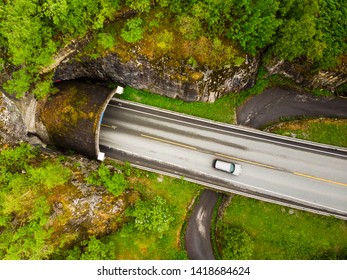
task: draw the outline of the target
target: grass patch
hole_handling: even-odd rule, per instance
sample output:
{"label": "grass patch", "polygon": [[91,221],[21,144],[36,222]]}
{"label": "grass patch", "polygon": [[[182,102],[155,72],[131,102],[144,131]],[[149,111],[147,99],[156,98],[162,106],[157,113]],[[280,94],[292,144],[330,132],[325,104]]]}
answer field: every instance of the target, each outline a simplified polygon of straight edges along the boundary
{"label": "grass patch", "polygon": [[303,211],[295,210],[285,207],[256,200],[239,196],[235,196],[226,210],[222,219],[217,222],[220,224],[230,224],[235,227],[241,229],[249,235],[254,242],[254,247],[251,259],[274,259],[278,260],[283,259],[299,260],[306,259],[347,259],[347,222],[333,218],[313,214]]}
{"label": "grass patch", "polygon": [[301,139],[309,140],[317,142],[343,147],[347,147],[347,120],[343,119],[339,119],[319,118],[321,119],[298,120],[286,122],[274,125],[266,129],[267,131],[281,135],[295,137]]}
{"label": "grass patch", "polygon": [[235,108],[234,104],[235,100],[235,94],[229,94],[222,97],[217,100],[213,103],[199,102],[188,102],[163,96],[145,91],[141,90],[137,90],[130,87],[126,87],[124,93],[119,97],[122,99],[128,100],[161,108],[195,116],[216,121],[228,123],[235,123]]}

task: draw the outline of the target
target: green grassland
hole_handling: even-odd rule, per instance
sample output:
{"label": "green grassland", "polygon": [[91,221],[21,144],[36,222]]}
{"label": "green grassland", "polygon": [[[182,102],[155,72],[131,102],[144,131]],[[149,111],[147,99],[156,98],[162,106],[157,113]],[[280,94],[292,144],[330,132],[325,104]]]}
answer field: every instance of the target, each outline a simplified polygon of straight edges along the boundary
{"label": "green grassland", "polygon": [[[347,259],[347,222],[330,217],[312,214],[304,211],[295,210],[285,207],[239,196],[235,196],[226,210],[222,218],[218,222],[218,227],[222,224],[227,224],[234,228],[237,228],[251,237],[252,249],[248,257],[249,259],[276,260],[285,259],[292,260],[315,259]],[[223,244],[219,243],[219,249],[223,252]],[[237,258],[241,254],[233,253]],[[249,244],[243,244],[246,248]]]}
{"label": "green grassland", "polygon": [[230,94],[218,99],[214,103],[198,102],[185,102],[181,100],[174,99],[156,94],[141,90],[137,90],[130,87],[126,87],[124,93],[119,98],[124,99],[165,109],[178,112],[195,116],[212,120],[217,121],[228,123],[235,123],[234,99],[234,95]]}
{"label": "green grassland", "polygon": [[271,126],[266,129],[270,132],[286,136],[289,136],[321,143],[333,145],[343,147],[347,147],[347,120],[343,119],[337,119],[321,118],[319,119],[299,120],[286,122]]}

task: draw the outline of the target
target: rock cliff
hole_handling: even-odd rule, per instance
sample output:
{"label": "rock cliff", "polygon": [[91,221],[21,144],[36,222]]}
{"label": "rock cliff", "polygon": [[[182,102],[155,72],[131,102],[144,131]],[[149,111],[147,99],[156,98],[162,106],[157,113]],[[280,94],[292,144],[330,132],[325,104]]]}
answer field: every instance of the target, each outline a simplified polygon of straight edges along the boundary
{"label": "rock cliff", "polygon": [[205,101],[212,102],[217,98],[229,92],[238,92],[254,85],[255,81],[255,77],[259,66],[259,59],[256,57],[246,57],[244,63],[240,67],[232,66],[224,66],[217,70],[213,70],[206,68],[197,69],[190,65],[181,61],[174,61],[168,57],[163,57],[155,61],[150,60],[142,56],[135,56],[135,58],[124,62],[117,54],[113,52],[99,59],[92,59],[88,57],[83,57],[80,59],[76,59],[72,56],[60,63],[55,72],[55,80],[67,80],[85,77],[119,83],[124,85],[128,85],[138,89],[143,89],[155,93],[173,98],[179,98],[186,101]]}
{"label": "rock cliff", "polygon": [[280,74],[293,80],[297,84],[302,87],[311,89],[324,89],[333,92],[341,85],[347,82],[347,65],[341,65],[334,70],[323,70],[315,71],[313,65],[306,61],[299,61],[289,62],[282,60],[274,59],[268,63],[267,62],[266,68],[270,75],[273,74]]}
{"label": "rock cliff", "polygon": [[19,142],[24,140],[28,140],[27,134],[28,132],[27,126],[25,124],[21,113],[14,102],[12,101],[4,94],[0,91],[0,143],[7,144],[15,144]]}

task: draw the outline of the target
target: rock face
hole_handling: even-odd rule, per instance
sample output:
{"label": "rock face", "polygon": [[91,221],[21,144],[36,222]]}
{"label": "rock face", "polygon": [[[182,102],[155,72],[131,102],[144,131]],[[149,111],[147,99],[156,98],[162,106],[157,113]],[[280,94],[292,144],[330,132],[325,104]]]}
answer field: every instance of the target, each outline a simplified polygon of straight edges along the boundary
{"label": "rock face", "polygon": [[86,57],[76,60],[71,57],[63,61],[56,70],[55,75],[55,80],[67,80],[85,77],[109,81],[131,86],[138,89],[143,89],[155,93],[173,98],[179,98],[186,101],[207,101],[212,102],[217,98],[229,92],[238,92],[254,85],[255,79],[259,64],[259,59],[252,57],[246,57],[244,64],[239,67],[225,67],[218,70],[200,69],[196,69],[191,66],[182,62],[174,61],[168,57],[164,57],[156,61],[151,61],[143,57],[138,56],[130,60],[125,62],[120,59],[116,53],[110,53],[104,57],[94,60]]}
{"label": "rock face", "polygon": [[[55,248],[67,248],[83,239],[87,239],[91,235],[103,236],[115,231],[122,226],[126,219],[124,212],[131,202],[131,196],[134,195],[131,191],[127,191],[117,197],[106,190],[104,186],[92,185],[86,182],[86,178],[92,173],[98,171],[99,165],[96,161],[92,161],[80,155],[67,156],[53,151],[41,150],[40,156],[49,161],[53,162],[63,157],[62,165],[71,171],[72,175],[69,181],[63,185],[57,186],[47,195],[47,200],[51,208],[49,220],[45,226],[53,231],[50,240]],[[107,166],[111,173],[119,172],[114,166]]]}
{"label": "rock face", "polygon": [[32,94],[24,94],[24,96],[19,99],[17,99],[0,91],[2,98],[0,102],[0,120],[0,142],[2,137],[4,142],[10,144],[15,144],[21,141],[26,141],[32,144],[36,144],[44,146],[48,143],[50,143],[49,137],[45,126],[39,118],[39,111],[46,101],[44,100],[37,101]]}
{"label": "rock face", "polygon": [[266,65],[267,70],[271,76],[271,74],[280,74],[291,79],[300,86],[305,87],[312,89],[324,89],[333,92],[341,85],[347,82],[347,66],[342,67],[336,71],[313,71],[313,66],[306,62],[302,63],[298,62],[287,62],[282,60],[278,60],[274,59]]}
{"label": "rock face", "polygon": [[18,109],[16,105],[4,94],[0,90],[0,143],[15,144],[21,141],[27,141],[28,139],[27,134],[28,130],[25,124],[21,113]]}

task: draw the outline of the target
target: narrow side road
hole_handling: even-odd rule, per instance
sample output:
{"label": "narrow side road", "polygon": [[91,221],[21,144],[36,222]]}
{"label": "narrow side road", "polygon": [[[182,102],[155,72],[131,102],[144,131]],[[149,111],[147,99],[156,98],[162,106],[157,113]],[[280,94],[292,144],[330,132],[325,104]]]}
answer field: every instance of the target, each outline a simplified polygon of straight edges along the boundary
{"label": "narrow side road", "polygon": [[194,260],[215,260],[212,248],[210,231],[213,211],[215,207],[217,201],[220,194],[211,190],[205,189],[201,194],[198,202],[195,206],[188,222],[185,238],[186,249],[188,254],[189,259]]}
{"label": "narrow side road", "polygon": [[328,117],[347,118],[347,99],[336,97],[327,98],[327,97],[320,98],[307,93],[300,93],[294,90],[275,88],[270,88],[258,95],[253,97],[237,109],[237,122],[238,124],[254,128],[260,128],[265,125],[279,121],[281,117]]}

